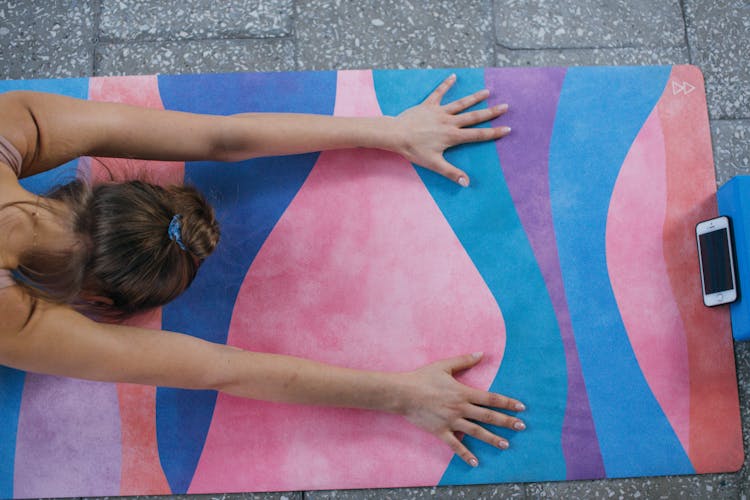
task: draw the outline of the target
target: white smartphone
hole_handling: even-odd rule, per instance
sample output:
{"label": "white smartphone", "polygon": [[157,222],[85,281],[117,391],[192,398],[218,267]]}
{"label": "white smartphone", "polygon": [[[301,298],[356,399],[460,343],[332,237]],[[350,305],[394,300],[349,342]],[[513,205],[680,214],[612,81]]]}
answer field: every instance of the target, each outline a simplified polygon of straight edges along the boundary
{"label": "white smartphone", "polygon": [[731,223],[728,217],[723,216],[701,222],[696,225],[696,234],[698,246],[703,297],[704,304],[710,307],[733,302],[738,299],[738,290],[736,278],[734,257],[732,247]]}

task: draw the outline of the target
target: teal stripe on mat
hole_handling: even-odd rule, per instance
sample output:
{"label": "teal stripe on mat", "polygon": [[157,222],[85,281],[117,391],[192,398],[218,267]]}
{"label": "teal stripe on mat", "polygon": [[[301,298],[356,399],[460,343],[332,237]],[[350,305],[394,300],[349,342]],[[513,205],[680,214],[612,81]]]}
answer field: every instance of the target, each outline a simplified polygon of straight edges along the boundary
{"label": "teal stripe on mat", "polygon": [[[512,446],[506,452],[468,437],[464,440],[478,457],[481,467],[471,468],[457,457],[453,458],[440,484],[456,484],[565,479],[566,470],[561,444],[562,423],[565,409],[567,378],[564,352],[556,319],[542,276],[504,180],[494,142],[463,145],[446,153],[447,159],[468,172],[472,180],[472,187],[464,189],[425,169],[417,169],[421,178],[477,268],[502,310],[507,330],[506,348],[502,364],[490,390],[522,399],[529,409],[523,415],[529,430],[518,433],[504,429],[492,430],[509,438]],[[383,114],[393,115],[416,103],[449,74],[450,69],[418,72],[374,71],[376,91]],[[455,70],[459,81],[446,97],[445,102],[484,88],[484,70]]]}
{"label": "teal stripe on mat", "polygon": [[610,199],[621,166],[640,129],[662,94],[671,71],[671,67],[623,67],[619,68],[570,68],[563,85],[550,150],[550,177],[552,209],[564,283],[579,355],[607,476],[612,477],[693,473],[692,465],[643,376],[628,339],[610,283],[606,260],[606,226]]}

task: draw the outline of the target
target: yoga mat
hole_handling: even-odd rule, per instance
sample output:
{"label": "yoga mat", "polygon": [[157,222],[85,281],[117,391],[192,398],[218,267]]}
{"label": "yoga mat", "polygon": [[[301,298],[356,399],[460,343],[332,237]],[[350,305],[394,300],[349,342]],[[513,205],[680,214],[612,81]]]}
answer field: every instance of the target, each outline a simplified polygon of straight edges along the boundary
{"label": "yoga mat", "polygon": [[204,264],[191,288],[173,303],[130,321],[141,326],[170,329],[248,349],[301,356],[344,366],[374,370],[409,370],[448,356],[484,350],[483,362],[460,377],[468,384],[518,398],[526,404],[524,433],[493,429],[511,441],[507,452],[464,437],[480,460],[477,469],[463,464],[442,442],[395,416],[360,410],[307,407],[245,400],[213,392],[87,382],[0,369],[0,497],[89,496],[358,488],[558,480],[735,471],[744,458],[728,308],[702,306],[694,231],[695,222],[716,216],[716,187],[702,74],[692,66],[666,66],[314,72],[121,77],[0,82],[0,91],[24,88],[160,108],[218,114],[258,111],[319,113],[346,116],[394,115],[424,99],[453,70],[459,77],[446,102],[486,87],[493,92],[487,105],[509,102],[511,110],[492,125],[511,124],[513,133],[500,141],[465,145],[447,151],[446,158],[469,173],[473,184],[466,190],[389,152],[358,149],[252,160],[230,164],[208,162],[169,163],[87,158],[22,182],[36,192],[80,174],[97,182],[108,177],[104,165],[119,179],[140,178],[163,184],[186,182],[198,186],[215,206],[222,226],[222,242]]}

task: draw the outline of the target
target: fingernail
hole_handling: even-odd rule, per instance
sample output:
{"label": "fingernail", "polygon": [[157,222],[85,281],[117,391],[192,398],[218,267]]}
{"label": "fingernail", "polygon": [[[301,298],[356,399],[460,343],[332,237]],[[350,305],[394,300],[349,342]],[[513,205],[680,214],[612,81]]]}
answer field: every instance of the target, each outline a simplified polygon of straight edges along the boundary
{"label": "fingernail", "polygon": [[455,73],[451,74],[448,78],[450,79],[454,79],[456,78],[456,74]]}
{"label": "fingernail", "polygon": [[475,357],[473,358],[478,359],[482,357],[483,356],[483,352],[474,352],[473,354],[472,352],[472,357]]}
{"label": "fingernail", "polygon": [[458,179],[458,183],[463,187],[467,187],[469,186],[469,182],[468,179],[462,176]]}
{"label": "fingernail", "polygon": [[516,403],[515,406],[515,410],[518,411],[524,411],[526,408],[524,404],[520,403]]}
{"label": "fingernail", "polygon": [[498,447],[502,449],[508,449],[509,445],[509,444],[507,441],[501,440],[498,443]]}
{"label": "fingernail", "polygon": [[508,107],[508,104],[502,104],[495,106],[495,108],[498,112],[502,112],[507,111]]}
{"label": "fingernail", "polygon": [[516,430],[524,430],[526,427],[524,423],[519,421],[515,423],[514,422],[513,428]]}
{"label": "fingernail", "polygon": [[473,467],[477,467],[478,466],[478,462],[477,459],[473,458],[469,460],[469,464]]}
{"label": "fingernail", "polygon": [[506,133],[506,134],[511,132],[511,127],[507,126],[505,126],[500,128],[501,132]]}

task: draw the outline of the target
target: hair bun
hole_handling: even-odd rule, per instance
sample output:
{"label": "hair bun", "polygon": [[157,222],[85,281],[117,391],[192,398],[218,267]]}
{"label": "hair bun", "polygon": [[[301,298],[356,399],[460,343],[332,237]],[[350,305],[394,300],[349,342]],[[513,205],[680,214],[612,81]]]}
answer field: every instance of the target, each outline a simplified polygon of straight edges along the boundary
{"label": "hair bun", "polygon": [[171,186],[169,191],[173,204],[174,214],[181,214],[181,238],[186,250],[202,261],[213,252],[220,238],[220,228],[213,209],[208,203],[205,198],[198,190],[191,186]]}

